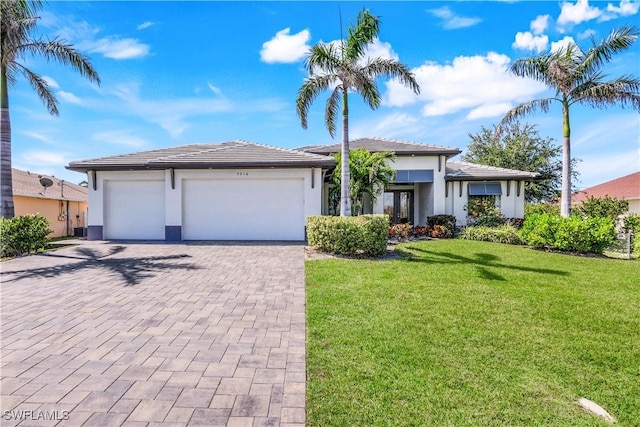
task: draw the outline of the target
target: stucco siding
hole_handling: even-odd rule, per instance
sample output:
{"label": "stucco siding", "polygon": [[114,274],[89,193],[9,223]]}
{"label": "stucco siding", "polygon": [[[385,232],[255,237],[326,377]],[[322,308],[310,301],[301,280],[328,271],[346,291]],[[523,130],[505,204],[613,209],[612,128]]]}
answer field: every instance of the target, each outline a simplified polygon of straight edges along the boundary
{"label": "stucco siding", "polygon": [[[87,208],[87,202],[82,202],[47,199],[40,199],[31,197],[19,196],[14,196],[15,216],[26,215],[40,214],[49,220],[50,228],[53,232],[47,237],[61,237],[73,235],[73,227],[84,227],[85,215]],[[67,203],[69,207],[68,217],[69,223],[67,226]]]}

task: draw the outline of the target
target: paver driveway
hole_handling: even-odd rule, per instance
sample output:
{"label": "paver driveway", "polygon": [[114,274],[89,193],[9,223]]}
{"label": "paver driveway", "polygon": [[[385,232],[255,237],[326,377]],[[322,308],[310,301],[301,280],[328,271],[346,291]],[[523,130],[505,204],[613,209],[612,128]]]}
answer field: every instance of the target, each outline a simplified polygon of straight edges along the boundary
{"label": "paver driveway", "polygon": [[120,244],[89,243],[43,255],[22,258],[2,263],[1,425],[37,425],[83,426],[221,425],[305,425],[305,340],[304,247],[300,245],[218,244]]}

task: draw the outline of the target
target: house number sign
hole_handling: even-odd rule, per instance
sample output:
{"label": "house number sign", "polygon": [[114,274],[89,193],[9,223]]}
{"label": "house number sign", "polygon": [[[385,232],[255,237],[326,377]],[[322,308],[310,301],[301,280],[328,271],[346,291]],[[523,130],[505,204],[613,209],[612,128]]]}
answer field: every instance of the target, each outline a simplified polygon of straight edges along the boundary
{"label": "house number sign", "polygon": [[250,174],[247,172],[239,171],[235,173],[237,174],[235,175],[240,176],[247,176]]}

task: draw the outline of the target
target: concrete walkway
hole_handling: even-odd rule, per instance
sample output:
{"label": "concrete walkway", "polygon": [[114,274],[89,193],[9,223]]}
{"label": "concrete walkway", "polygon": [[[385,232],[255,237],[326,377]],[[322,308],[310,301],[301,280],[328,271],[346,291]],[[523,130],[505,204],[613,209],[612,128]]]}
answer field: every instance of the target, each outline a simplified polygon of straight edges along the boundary
{"label": "concrete walkway", "polygon": [[90,243],[42,255],[26,257],[2,263],[1,306],[1,426],[65,426],[194,426],[303,426],[305,421],[305,323],[304,246],[271,244],[122,244]]}

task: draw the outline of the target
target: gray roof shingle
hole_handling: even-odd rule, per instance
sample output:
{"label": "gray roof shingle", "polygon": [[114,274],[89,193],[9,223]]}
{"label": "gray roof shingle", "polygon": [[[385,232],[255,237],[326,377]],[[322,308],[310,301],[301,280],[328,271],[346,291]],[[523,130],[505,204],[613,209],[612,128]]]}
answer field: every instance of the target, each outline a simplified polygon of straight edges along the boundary
{"label": "gray roof shingle", "polygon": [[250,168],[273,167],[331,167],[335,165],[335,161],[332,157],[318,155],[311,153],[236,140],[217,144],[194,144],[100,158],[70,162],[66,169],[79,171],[96,170],[151,169],[179,168]]}
{"label": "gray roof shingle", "polygon": [[[373,138],[368,137],[364,138],[355,139],[349,142],[349,147],[353,150],[363,148],[371,152],[389,151],[394,152],[397,156],[410,155],[438,155],[443,154],[449,157],[459,154],[462,151],[453,147],[449,147],[405,141],[377,137]],[[330,154],[340,152],[341,147],[341,143],[327,145],[317,145],[301,147],[298,150],[319,154]]]}
{"label": "gray roof shingle", "polygon": [[470,180],[502,180],[506,179],[519,180],[535,180],[540,178],[540,174],[533,172],[522,171],[476,164],[465,162],[455,162],[447,161],[445,180],[451,181]]}
{"label": "gray roof shingle", "polygon": [[[35,197],[33,198],[60,200],[64,200],[86,202],[88,199],[87,192],[87,188],[50,176],[21,170],[12,168],[12,183],[14,196]],[[45,189],[40,183],[42,176],[53,180],[53,185]]]}

